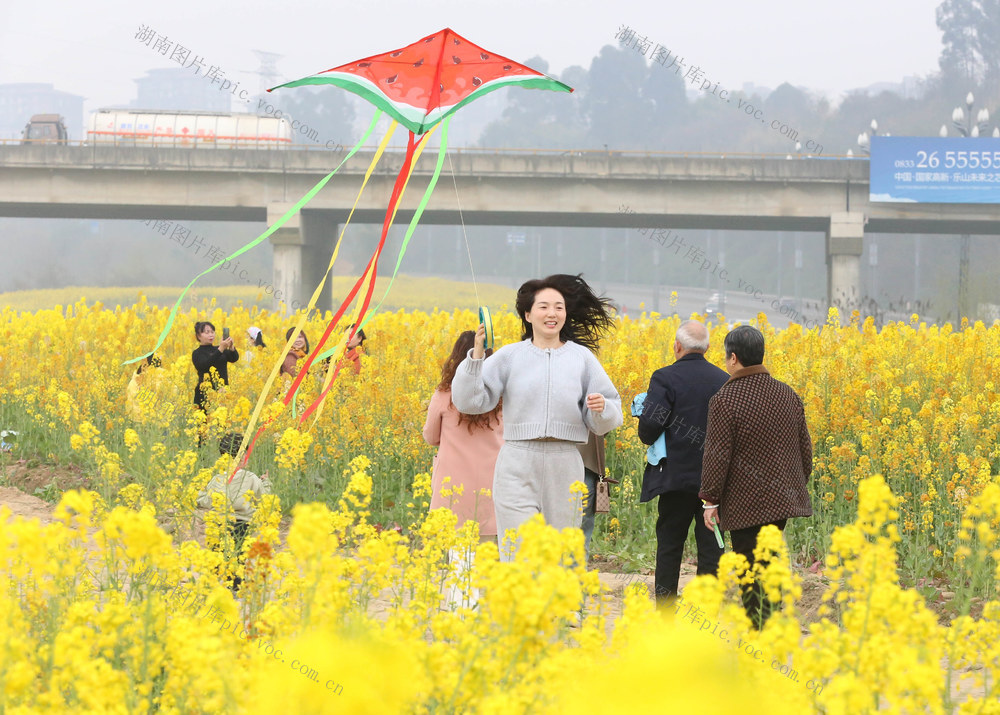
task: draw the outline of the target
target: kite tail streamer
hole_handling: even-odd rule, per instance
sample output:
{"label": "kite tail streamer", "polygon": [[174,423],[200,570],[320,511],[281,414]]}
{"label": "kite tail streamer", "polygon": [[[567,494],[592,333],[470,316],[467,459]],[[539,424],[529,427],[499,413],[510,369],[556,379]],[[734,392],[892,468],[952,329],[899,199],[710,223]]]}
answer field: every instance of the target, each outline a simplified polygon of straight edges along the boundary
{"label": "kite tail streamer", "polygon": [[[312,363],[312,359],[316,354],[315,350],[300,369],[291,386],[281,401],[286,406],[291,402],[309,367]],[[230,476],[228,481],[231,481],[236,472],[244,467],[253,451],[259,438],[270,423],[270,420],[258,428],[243,457],[233,461],[238,465]],[[280,369],[280,365],[273,370],[271,375],[248,425],[248,431],[244,437],[244,443],[249,432],[257,422],[263,407],[263,402],[269,393],[274,378]],[[290,341],[286,344],[282,356],[287,352],[295,338],[297,333],[304,325],[304,319],[308,317],[308,313],[304,313],[300,322],[293,331]],[[350,293],[347,300],[347,305],[354,298],[361,287],[360,279]],[[347,306],[343,304],[333,321],[339,320]]]}
{"label": "kite tail streamer", "polygon": [[[426,134],[416,141],[414,136],[409,137],[405,158],[396,180],[387,208],[380,240],[367,265],[364,273],[356,282],[354,286],[335,314],[318,342],[317,348],[309,357],[303,367],[303,372],[316,360],[321,348],[326,342],[365,282],[365,278],[370,270],[377,272],[378,261],[386,241],[388,230],[398,209],[398,203],[410,177],[414,158],[422,151],[423,142],[431,134]],[[374,289],[374,282],[371,282],[366,293],[361,314],[362,318],[370,300],[370,296]],[[291,391],[297,390],[303,376],[301,372],[291,387]],[[315,409],[316,401],[304,415],[303,419]],[[347,340],[356,333],[358,328],[356,325]]]}
{"label": "kite tail streamer", "polygon": [[[400,268],[403,257],[407,249],[409,242],[430,199],[442,170],[447,146],[449,126],[451,119],[450,115],[441,124],[441,142],[437,161],[434,172],[411,220],[401,245],[393,273],[383,296],[379,302],[361,322],[355,320],[356,330],[349,335],[348,341],[352,338],[357,330],[362,330],[377,312],[388,295]],[[315,360],[322,360],[336,356],[337,370],[328,370],[323,382],[318,406],[315,413],[314,421],[319,418],[323,408],[325,397],[340,371],[340,358],[345,349],[346,345],[339,344],[318,355]]]}
{"label": "kite tail streamer", "polygon": [[236,251],[195,276],[186,287],[182,290],[169,315],[166,323],[153,349],[147,353],[126,361],[121,364],[126,365],[140,361],[153,354],[161,347],[172,327],[183,299],[191,287],[203,276],[258,245],[283,225],[316,195],[351,157],[358,151],[374,128],[377,121],[382,113],[378,110],[368,130],[362,138],[348,153],[336,168],[323,178],[271,226],[256,238],[246,244]]}
{"label": "kite tail streamer", "polygon": [[[356,331],[351,333],[346,339],[343,344],[339,343],[325,352],[321,352],[321,348],[325,344],[328,333],[324,333],[314,351],[314,355],[307,364],[310,365],[316,361],[325,359],[334,355],[335,353],[342,352],[346,346],[346,342],[353,338]],[[422,137],[419,141],[404,182],[403,189],[404,193],[407,184],[411,176],[416,163],[421,155],[426,145],[426,140],[436,131],[436,127]],[[394,220],[399,205],[398,202],[392,212],[391,226]],[[351,297],[346,301],[346,305],[350,305]],[[363,276],[367,274],[367,266],[366,273],[362,273],[362,278],[359,282],[363,281]],[[381,246],[377,251],[380,256],[381,250]],[[360,330],[361,326],[358,324],[356,330]],[[368,265],[371,266],[371,258]],[[353,322],[357,324],[356,318]],[[332,322],[336,324],[337,320]],[[340,355],[337,358],[339,361]]]}
{"label": "kite tail streamer", "polygon": [[[336,369],[327,368],[322,381],[317,407],[314,414],[314,424],[320,417],[325,401],[325,397],[340,369],[340,360],[346,350],[347,342],[354,337],[355,331],[351,331],[346,340],[342,340],[333,348],[329,352],[336,355]],[[374,271],[368,269],[365,274],[365,282],[361,288],[367,292],[369,283],[374,283],[375,277]],[[358,326],[361,307],[360,301],[356,306],[351,326]],[[296,400],[293,396],[293,406]]]}
{"label": "kite tail streamer", "polygon": [[[396,208],[408,181],[417,143],[414,133],[410,132],[404,162],[397,177],[387,208],[379,243],[369,262],[369,267],[373,272],[373,278],[369,283],[358,319],[363,319],[369,305],[374,288],[374,277],[377,273],[378,260],[385,243],[388,231],[396,212]],[[326,340],[345,311],[347,303],[341,305],[335,317],[329,324],[320,342],[321,346]],[[325,398],[324,394],[318,398],[313,403],[299,419],[302,423],[314,412],[320,402]],[[356,295],[364,276],[356,285],[352,293]],[[296,381],[300,383],[303,376],[301,372]],[[292,390],[296,390],[299,384],[293,384]],[[421,142],[429,135],[422,135]],[[357,331],[356,325],[351,335]]]}
{"label": "kite tail streamer", "polygon": [[[364,300],[357,315],[349,340],[359,329],[371,300],[377,275],[378,260],[383,249],[389,229],[395,217],[401,197],[412,174],[415,162],[424,149],[426,140],[434,130],[417,140],[411,131],[408,140],[407,151],[388,204],[381,237],[364,273],[356,283],[328,325],[312,353],[306,360],[282,401],[287,406],[291,401],[294,406],[297,392],[305,376],[334,329],[363,286],[366,287]],[[321,406],[340,369],[339,364],[324,381],[324,391],[299,419],[301,424]],[[257,421],[273,380],[280,368],[280,363],[275,367],[248,425],[243,441],[244,445]],[[230,481],[238,469],[244,466],[268,423],[264,424],[257,431],[247,448],[246,454],[235,460],[238,465],[230,477]],[[286,352],[296,333],[304,327],[309,311],[314,306],[326,277],[315,291],[306,310],[285,347]],[[376,156],[380,156],[396,124],[394,122]],[[343,237],[343,230],[334,253],[334,261]],[[429,197],[427,193],[421,204],[421,213]],[[366,183],[374,166],[374,162],[365,178]],[[406,241],[412,234],[414,224],[407,233]],[[442,162],[439,156],[438,173]],[[345,346],[339,346],[333,350],[341,349]]]}
{"label": "kite tail streamer", "polygon": [[[416,162],[419,159],[426,144],[425,140],[436,130],[436,127],[429,132],[421,137],[417,142],[417,146],[412,159],[404,181],[402,187],[399,197],[391,196],[389,202],[389,206],[392,207],[393,197],[397,198],[395,208],[391,208],[391,217],[389,224],[391,227],[398,209],[398,202],[406,188]],[[326,343],[328,336],[332,330],[327,331],[321,337],[316,349],[308,364],[312,364],[313,361],[323,359],[332,355],[346,346],[338,344],[325,352],[320,352],[322,346]],[[365,271],[355,284],[355,290],[363,281],[368,269],[374,261],[376,263],[384,247],[385,235],[383,235],[377,247],[367,265]],[[343,305],[346,313],[346,307],[350,304],[356,294],[353,290]],[[346,339],[345,345],[360,327],[359,325]],[[405,165],[400,169],[401,174],[397,178],[397,184],[402,173],[406,169]],[[339,319],[335,319],[330,325],[335,325]]]}
{"label": "kite tail streamer", "polygon": [[[384,295],[377,305],[368,314],[363,322],[357,326],[357,330],[362,329],[372,318],[387,297],[390,289],[399,271],[403,257],[408,247],[409,242],[430,199],[440,175],[444,162],[448,136],[448,128],[452,117],[448,116],[440,125],[442,130],[441,142],[436,167],[422,198],[415,211],[406,232],[399,251],[393,274]],[[339,344],[317,355],[316,360],[320,361],[333,356],[345,346]],[[353,337],[353,333],[348,336],[348,340]]]}
{"label": "kite tail streamer", "polygon": [[[291,336],[280,353],[281,357],[274,366],[259,397],[244,434],[240,450],[234,460],[235,468],[229,478],[231,480],[236,471],[245,465],[256,441],[264,429],[263,426],[251,440],[249,439],[264,407],[272,386],[280,373],[283,356],[287,353],[297,336],[297,332],[302,330],[323,289],[326,279],[337,259],[347,226],[356,209],[364,190],[398,124],[393,121],[378,148],[367,170],[351,211],[344,225],[334,250],[327,270],[319,284],[314,291],[307,306],[303,311]],[[357,146],[361,146],[374,130],[382,112],[376,112],[371,123]],[[289,404],[286,398],[285,405]]]}
{"label": "kite tail streamer", "polygon": [[[282,401],[287,406],[294,398],[307,372],[316,359],[321,347],[328,338],[348,307],[357,295],[369,273],[376,270],[378,258],[385,242],[389,227],[398,207],[398,202],[412,171],[413,160],[423,151],[423,143],[432,132],[422,136],[415,146],[412,132],[408,142],[407,153],[387,209],[387,223],[384,222],[383,231],[379,244],[369,261],[366,271],[356,283],[320,338],[316,348],[306,360]],[[274,368],[246,430],[242,444],[245,444],[262,411],[264,402],[275,377],[280,369],[280,362]],[[258,440],[270,422],[270,420],[259,428],[250,442],[245,455],[237,455],[236,466],[229,478],[231,480],[237,471],[245,465]],[[303,328],[308,316],[320,294],[326,275],[314,292],[309,304],[284,349],[286,353],[297,332]],[[376,162],[384,150],[392,133],[398,124],[394,121],[380,146],[365,178],[366,184]],[[330,265],[332,267],[344,235],[343,229]],[[374,274],[372,274],[371,281],[366,294],[369,300],[374,287]],[[312,412],[312,408],[302,416],[300,423]],[[360,199],[360,191],[355,207]]]}
{"label": "kite tail streamer", "polygon": [[362,329],[374,316],[388,295],[400,268],[402,260],[411,238],[428,203],[435,188],[443,166],[447,146],[449,127],[452,117],[448,116],[441,124],[441,140],[437,162],[435,169],[422,198],[413,215],[404,237],[393,273],[382,299],[357,328]]}

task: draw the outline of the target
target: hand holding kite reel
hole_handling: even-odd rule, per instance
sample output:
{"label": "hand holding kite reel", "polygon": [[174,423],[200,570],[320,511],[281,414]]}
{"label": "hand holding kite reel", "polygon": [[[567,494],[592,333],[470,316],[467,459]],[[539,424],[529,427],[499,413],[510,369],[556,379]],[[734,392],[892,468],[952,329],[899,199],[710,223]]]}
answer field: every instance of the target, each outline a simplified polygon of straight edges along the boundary
{"label": "hand holding kite reel", "polygon": [[480,306],[479,311],[479,319],[485,330],[485,338],[484,349],[491,350],[494,346],[494,334],[492,320],[490,312],[487,306]]}

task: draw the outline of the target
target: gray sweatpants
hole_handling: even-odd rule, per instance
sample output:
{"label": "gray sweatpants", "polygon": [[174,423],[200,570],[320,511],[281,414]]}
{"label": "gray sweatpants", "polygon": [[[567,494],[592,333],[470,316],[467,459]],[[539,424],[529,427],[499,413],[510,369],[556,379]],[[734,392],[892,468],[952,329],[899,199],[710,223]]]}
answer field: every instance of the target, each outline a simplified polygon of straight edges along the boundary
{"label": "gray sweatpants", "polygon": [[581,495],[569,492],[572,482],[582,481],[584,470],[582,458],[575,444],[570,442],[528,440],[505,442],[497,456],[492,494],[495,508],[501,561],[511,561],[518,545],[503,537],[508,529],[515,529],[536,514],[541,513],[548,524],[558,529],[581,526]]}

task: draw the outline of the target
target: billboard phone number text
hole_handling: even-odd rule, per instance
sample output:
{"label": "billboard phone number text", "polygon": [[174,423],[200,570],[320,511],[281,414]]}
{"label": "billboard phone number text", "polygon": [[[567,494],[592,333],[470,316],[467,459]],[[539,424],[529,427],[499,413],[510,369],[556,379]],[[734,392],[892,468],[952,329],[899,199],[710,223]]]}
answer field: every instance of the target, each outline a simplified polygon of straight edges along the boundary
{"label": "billboard phone number text", "polygon": [[933,151],[917,151],[917,160],[907,159],[899,159],[894,162],[895,168],[911,168],[928,169],[943,168],[947,169],[980,168],[988,169],[993,168],[1000,168],[1000,151],[948,151],[943,152]]}

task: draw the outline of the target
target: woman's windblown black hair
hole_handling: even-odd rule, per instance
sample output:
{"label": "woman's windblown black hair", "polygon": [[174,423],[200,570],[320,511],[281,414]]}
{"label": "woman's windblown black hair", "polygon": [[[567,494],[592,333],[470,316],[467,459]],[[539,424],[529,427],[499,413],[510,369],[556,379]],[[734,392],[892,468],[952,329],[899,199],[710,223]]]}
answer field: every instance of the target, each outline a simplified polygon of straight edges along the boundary
{"label": "woman's windblown black hair", "polygon": [[518,289],[516,300],[516,309],[522,321],[523,331],[522,340],[533,337],[531,325],[524,318],[533,305],[536,293],[547,288],[551,288],[559,292],[565,300],[567,319],[560,333],[560,339],[564,341],[570,340],[585,346],[593,352],[598,352],[600,340],[614,328],[613,308],[610,300],[596,295],[588,284],[583,280],[582,275],[554,274],[542,279],[529,280]]}

